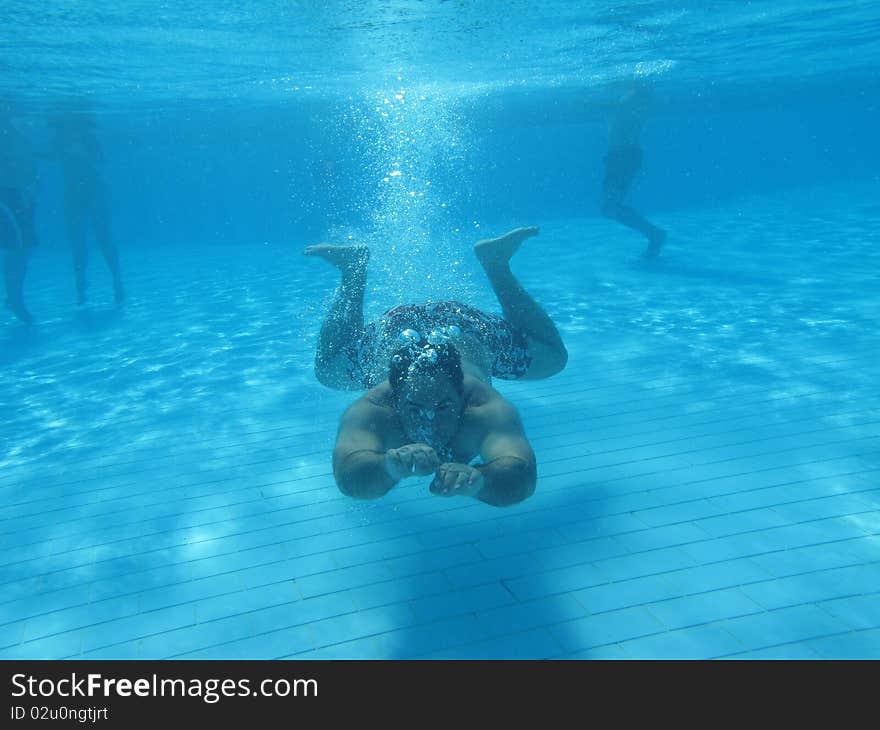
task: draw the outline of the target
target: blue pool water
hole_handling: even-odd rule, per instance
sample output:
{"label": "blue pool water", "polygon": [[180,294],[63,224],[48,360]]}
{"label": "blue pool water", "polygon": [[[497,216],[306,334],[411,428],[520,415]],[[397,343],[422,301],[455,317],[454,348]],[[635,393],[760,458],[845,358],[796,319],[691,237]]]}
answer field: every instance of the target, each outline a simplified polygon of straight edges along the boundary
{"label": "blue pool water", "polygon": [[[356,1],[342,3],[266,2],[246,11],[234,3],[53,2],[0,4],[9,40],[0,50],[3,106],[36,157],[35,225],[39,244],[30,257],[23,293],[35,324],[0,315],[0,658],[880,658],[880,335],[880,147],[879,10],[870,2],[665,3]],[[468,499],[437,499],[424,479],[406,480],[379,501],[355,501],[338,492],[329,466],[339,415],[357,395],[321,387],[312,370],[318,333],[339,274],[300,251],[318,241],[369,243],[368,318],[397,303],[456,298],[493,312],[500,309],[472,253],[472,243],[525,224],[541,227],[513,258],[513,272],[556,322],[570,353],[565,371],[543,381],[495,381],[495,387],[518,408],[538,460],[538,489],[519,505],[499,509]],[[94,120],[127,299],[119,308],[99,247],[90,239],[88,304],[77,308],[60,166],[51,154],[47,118],[86,109]],[[652,86],[655,103],[641,136],[645,162],[627,199],[669,235],[657,261],[640,261],[644,238],[599,213],[608,118],[632,78]]]}

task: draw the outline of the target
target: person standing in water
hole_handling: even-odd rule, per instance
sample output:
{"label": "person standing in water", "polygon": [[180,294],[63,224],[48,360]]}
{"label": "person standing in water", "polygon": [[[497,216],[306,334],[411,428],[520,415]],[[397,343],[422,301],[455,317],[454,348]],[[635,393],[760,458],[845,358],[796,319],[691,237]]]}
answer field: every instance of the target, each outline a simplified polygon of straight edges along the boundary
{"label": "person standing in water", "polygon": [[71,111],[50,119],[50,126],[54,134],[52,154],[60,163],[64,192],[64,205],[68,234],[71,242],[78,305],[85,305],[87,298],[87,285],[86,274],[88,255],[86,235],[89,222],[112,276],[116,305],[122,304],[125,298],[117,249],[109,231],[106,186],[99,167],[103,154],[91,116],[85,111]]}
{"label": "person standing in water", "polygon": [[434,475],[429,491],[438,496],[468,496],[494,506],[511,505],[532,495],[537,480],[536,461],[516,409],[491,386],[491,379],[544,379],[564,369],[569,355],[551,318],[515,279],[508,262],[525,240],[539,233],[535,227],[513,230],[502,237],[477,242],[474,250],[500,303],[504,317],[486,313],[466,304],[452,301],[402,305],[387,311],[379,321],[364,325],[363,307],[369,251],[366,246],[320,244],[306,248],[304,254],[323,258],[341,271],[342,281],[320,332],[315,361],[316,378],[327,387],[348,390],[370,388],[342,414],[333,455],[334,476],[341,492],[356,498],[380,498],[403,478]]}
{"label": "person standing in water", "polygon": [[602,187],[600,206],[602,215],[618,222],[644,235],[649,244],[642,254],[642,258],[653,258],[658,255],[666,239],[666,232],[649,221],[624,202],[636,175],[641,167],[643,154],[640,142],[641,133],[649,114],[652,98],[651,88],[643,83],[633,86],[622,98],[616,108],[610,123],[607,153],[605,159],[606,169]]}
{"label": "person standing in water", "polygon": [[33,318],[25,305],[23,294],[24,280],[29,256],[37,242],[34,225],[34,202],[39,180],[34,160],[29,143],[12,122],[11,113],[6,104],[0,104],[0,250],[4,251],[4,278],[6,294],[5,306],[22,322],[31,323]]}

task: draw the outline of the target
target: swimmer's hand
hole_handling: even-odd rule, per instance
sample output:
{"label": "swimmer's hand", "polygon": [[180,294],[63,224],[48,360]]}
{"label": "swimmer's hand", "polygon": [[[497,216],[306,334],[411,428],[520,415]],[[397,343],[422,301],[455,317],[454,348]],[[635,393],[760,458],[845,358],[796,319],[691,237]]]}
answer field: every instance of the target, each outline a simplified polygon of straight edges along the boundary
{"label": "swimmer's hand", "polygon": [[430,491],[436,495],[443,496],[467,496],[474,497],[481,491],[484,485],[484,477],[480,471],[466,464],[454,463],[446,463],[440,465],[430,486]]}
{"label": "swimmer's hand", "polygon": [[408,444],[399,448],[387,450],[385,457],[385,468],[387,473],[395,482],[408,477],[423,476],[434,473],[440,462],[434,449],[425,444]]}

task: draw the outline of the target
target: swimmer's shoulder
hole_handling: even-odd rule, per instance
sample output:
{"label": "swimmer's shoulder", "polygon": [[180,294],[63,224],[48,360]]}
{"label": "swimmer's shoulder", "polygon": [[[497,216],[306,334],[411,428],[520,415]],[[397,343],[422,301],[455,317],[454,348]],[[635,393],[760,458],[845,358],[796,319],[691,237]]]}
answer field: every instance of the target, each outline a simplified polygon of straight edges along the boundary
{"label": "swimmer's shoulder", "polygon": [[392,393],[390,383],[386,380],[368,390],[359,400],[378,408],[392,408]]}
{"label": "swimmer's shoulder", "polygon": [[369,390],[350,405],[343,414],[339,423],[342,429],[355,428],[367,428],[371,430],[384,430],[394,425],[396,421],[391,403],[391,392],[386,380],[385,387],[381,384]]}
{"label": "swimmer's shoulder", "polygon": [[356,418],[375,420],[394,420],[394,412],[390,385],[387,380],[366,392],[349,407],[347,413]]}
{"label": "swimmer's shoulder", "polygon": [[466,374],[463,382],[464,399],[467,409],[472,410],[477,410],[484,409],[499,401],[503,401],[503,397],[490,384],[479,378],[471,376]]}
{"label": "swimmer's shoulder", "polygon": [[465,391],[467,405],[463,416],[458,441],[458,452],[472,456],[479,451],[488,434],[517,432],[522,430],[520,419],[515,407],[493,388],[486,384],[478,381],[469,389],[466,384]]}
{"label": "swimmer's shoulder", "polygon": [[466,411],[471,418],[487,426],[496,426],[506,422],[519,421],[519,416],[516,407],[496,390],[492,386],[475,379],[469,384],[466,378],[465,392]]}

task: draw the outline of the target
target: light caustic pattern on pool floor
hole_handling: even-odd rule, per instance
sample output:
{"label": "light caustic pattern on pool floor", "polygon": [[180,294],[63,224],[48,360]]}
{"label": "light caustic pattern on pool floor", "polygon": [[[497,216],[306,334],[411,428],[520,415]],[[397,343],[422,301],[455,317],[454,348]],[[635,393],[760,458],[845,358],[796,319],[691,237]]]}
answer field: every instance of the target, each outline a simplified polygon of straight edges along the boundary
{"label": "light caustic pattern on pool floor", "polygon": [[[29,278],[30,305],[42,324],[31,333],[5,319],[0,330],[4,411],[0,519],[0,656],[40,658],[509,657],[535,658],[880,657],[880,409],[877,404],[878,224],[876,189],[748,201],[723,209],[669,215],[660,222],[673,231],[662,261],[647,267],[634,262],[642,242],[603,220],[506,221],[490,229],[541,223],[543,231],[516,256],[514,269],[559,323],[572,354],[567,370],[549,381],[497,385],[519,407],[539,460],[539,489],[522,505],[500,510],[474,502],[432,498],[423,479],[405,483],[378,502],[356,503],[337,493],[328,465],[337,416],[354,394],[328,392],[314,382],[309,365],[323,308],[336,281],[332,269],[289,250],[192,250],[171,266],[129,250],[126,259],[131,301],[121,315],[102,308],[102,272],[95,266],[94,308],[73,315],[63,259],[35,258]],[[475,304],[492,308],[490,292],[482,283]],[[388,292],[371,291],[371,307]]]}

